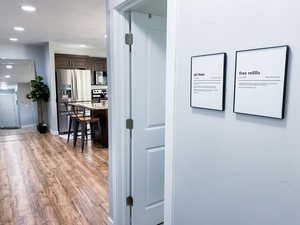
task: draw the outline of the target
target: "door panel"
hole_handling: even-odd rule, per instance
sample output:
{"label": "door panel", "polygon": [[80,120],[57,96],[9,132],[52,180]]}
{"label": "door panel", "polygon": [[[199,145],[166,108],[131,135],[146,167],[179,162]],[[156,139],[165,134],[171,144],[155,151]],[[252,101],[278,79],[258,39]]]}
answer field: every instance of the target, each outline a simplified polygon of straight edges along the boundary
{"label": "door panel", "polygon": [[[160,30],[150,30],[145,34],[150,36],[152,38],[147,41],[147,46],[148,56],[144,59],[148,59],[147,65],[149,66],[145,69],[149,72],[146,73],[148,86],[147,93],[147,121],[148,127],[162,126],[165,122],[165,92],[164,94],[165,86],[164,72],[165,70],[165,54],[162,50],[162,45],[165,41],[164,33]],[[152,19],[147,18],[148,21]]]}
{"label": "door panel", "polygon": [[[146,193],[147,193],[147,207],[149,207],[155,204],[164,202],[163,201],[164,189],[164,173],[160,173],[164,170],[164,148],[162,147],[158,147],[154,148],[151,148],[147,149],[147,176],[146,174],[147,180],[147,187],[148,189]],[[152,184],[156,184],[157,185],[152,185]]]}
{"label": "door panel", "polygon": [[0,120],[0,128],[19,128],[20,126],[18,109],[17,104],[17,97],[15,93],[0,93],[0,115],[1,113]]}
{"label": "door panel", "polygon": [[134,36],[134,43],[132,47],[132,116],[134,120],[134,128],[132,132],[132,193],[134,200],[134,204],[132,210],[132,225],[156,225],[163,222],[164,181],[164,152],[165,112],[165,65],[166,37],[166,22],[164,18],[156,16],[149,17],[147,14],[132,12],[131,21],[132,32]]}

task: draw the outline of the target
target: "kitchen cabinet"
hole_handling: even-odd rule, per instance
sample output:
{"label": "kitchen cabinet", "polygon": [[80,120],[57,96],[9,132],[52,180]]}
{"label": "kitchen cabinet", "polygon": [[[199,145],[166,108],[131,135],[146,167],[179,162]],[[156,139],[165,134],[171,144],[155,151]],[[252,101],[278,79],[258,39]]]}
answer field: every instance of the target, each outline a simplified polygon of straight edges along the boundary
{"label": "kitchen cabinet", "polygon": [[92,70],[95,71],[107,71],[106,64],[106,58],[102,58],[95,57],[91,58]]}
{"label": "kitchen cabinet", "polygon": [[66,69],[70,68],[70,58],[64,56],[56,55],[55,56],[55,67],[58,69]]}
{"label": "kitchen cabinet", "polygon": [[55,65],[56,69],[90,69],[90,65],[89,61],[90,57],[86,56],[71,55],[61,54],[56,54],[55,57]]}
{"label": "kitchen cabinet", "polygon": [[59,54],[55,54],[55,65],[56,69],[87,69],[92,71],[93,74],[96,71],[107,71],[106,58],[95,57],[83,56],[79,55]]}
{"label": "kitchen cabinet", "polygon": [[70,60],[70,67],[73,69],[90,69],[89,57],[87,56],[73,56]]}

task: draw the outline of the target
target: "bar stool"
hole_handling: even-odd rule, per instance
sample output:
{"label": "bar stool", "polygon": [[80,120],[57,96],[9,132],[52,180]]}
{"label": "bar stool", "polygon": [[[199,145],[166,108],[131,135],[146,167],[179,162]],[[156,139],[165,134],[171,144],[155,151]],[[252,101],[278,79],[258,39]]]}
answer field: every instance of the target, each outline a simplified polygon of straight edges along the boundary
{"label": "bar stool", "polygon": [[78,113],[76,117],[76,115],[75,115],[73,110],[71,110],[69,109],[73,107],[68,105],[70,104],[66,103],[65,102],[66,110],[67,114],[69,123],[68,124],[68,135],[67,142],[69,143],[71,133],[73,133],[73,137],[74,135],[74,128],[72,132],[72,127],[73,123],[75,124],[77,116],[84,115],[83,114],[83,112],[79,112],[78,110],[77,114]]}
{"label": "bar stool", "polygon": [[77,139],[78,135],[78,131],[79,125],[81,128],[81,148],[83,153],[85,142],[87,143],[88,139],[87,125],[89,124],[91,128],[91,125],[95,123],[98,123],[99,130],[101,127],[100,122],[100,118],[96,118],[89,116],[91,115],[86,115],[86,112],[84,108],[83,110],[83,114],[78,113],[76,112],[81,111],[77,109],[82,107],[74,107],[74,113],[76,120],[74,128],[74,147],[76,147]]}

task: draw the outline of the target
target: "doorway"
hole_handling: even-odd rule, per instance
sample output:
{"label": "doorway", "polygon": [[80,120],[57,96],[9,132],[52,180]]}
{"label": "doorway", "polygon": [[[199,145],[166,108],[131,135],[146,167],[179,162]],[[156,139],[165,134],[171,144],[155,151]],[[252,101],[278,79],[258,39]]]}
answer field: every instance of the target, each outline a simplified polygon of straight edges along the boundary
{"label": "doorway", "polygon": [[131,32],[134,38],[134,41],[131,48],[131,98],[132,118],[134,122],[131,138],[131,171],[130,175],[131,191],[133,202],[131,213],[131,220],[133,225],[155,225],[163,223],[164,191],[164,147],[165,143],[164,139],[165,125],[165,79],[166,57],[166,20],[161,16],[141,12],[131,11]]}
{"label": "doorway", "polygon": [[[110,196],[111,207],[110,214],[113,224],[128,225],[153,225],[164,224],[164,188],[165,178],[164,174],[165,162],[165,138],[166,74],[166,33],[167,25],[166,20],[167,0],[122,0],[120,5],[111,5],[109,11],[110,24],[109,41],[109,72],[111,76],[109,83],[109,93],[111,105],[110,118],[110,185],[111,189]],[[124,46],[124,35],[126,44]]]}
{"label": "doorway", "polygon": [[130,161],[129,178],[130,199],[129,203],[130,211],[130,221],[132,225],[156,225],[164,223],[164,171],[165,137],[165,103],[166,81],[166,13],[164,9],[166,10],[166,1],[144,1],[131,9],[129,19],[129,29],[132,40],[129,50],[130,54],[129,66],[130,70],[130,97],[131,117],[133,124],[130,137]]}
{"label": "doorway", "polygon": [[0,88],[0,111],[1,115],[0,120],[0,128],[2,129],[6,128],[7,129],[20,128],[19,112],[17,102],[17,95],[16,88],[11,88],[10,90],[8,86],[4,87],[2,85],[2,88]]}
{"label": "doorway", "polygon": [[37,117],[36,107],[32,100],[28,99],[28,95],[31,91],[31,85],[30,81],[34,79],[35,73],[35,66],[33,60],[7,59],[0,59],[0,128],[0,136],[12,135],[22,133],[33,130],[36,123]]}

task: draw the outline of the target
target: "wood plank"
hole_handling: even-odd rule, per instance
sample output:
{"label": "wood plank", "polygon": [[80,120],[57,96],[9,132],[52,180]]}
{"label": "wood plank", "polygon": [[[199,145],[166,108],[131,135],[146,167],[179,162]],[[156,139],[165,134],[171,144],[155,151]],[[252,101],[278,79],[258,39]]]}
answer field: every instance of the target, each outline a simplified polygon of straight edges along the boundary
{"label": "wood plank", "polygon": [[83,154],[79,149],[73,149],[72,144],[67,144],[65,139],[49,134],[43,135],[35,133],[17,135],[10,137],[2,138],[0,142],[0,224],[15,225],[33,225],[37,224],[62,225],[104,225],[108,224],[108,156],[107,149],[97,148],[89,143],[87,148]]}

